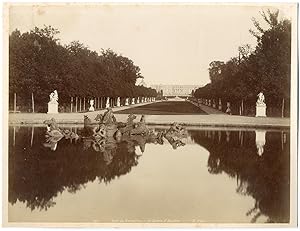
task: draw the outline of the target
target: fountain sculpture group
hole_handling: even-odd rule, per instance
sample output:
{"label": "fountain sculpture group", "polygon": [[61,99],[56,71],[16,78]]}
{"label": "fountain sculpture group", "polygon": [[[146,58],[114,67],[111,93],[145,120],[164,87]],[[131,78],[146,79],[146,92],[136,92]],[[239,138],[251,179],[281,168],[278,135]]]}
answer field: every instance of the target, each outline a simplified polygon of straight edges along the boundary
{"label": "fountain sculpture group", "polygon": [[[98,124],[93,123],[91,119],[88,116],[84,115],[84,127],[81,136],[75,133],[66,129],[60,129],[57,124],[54,118],[43,122],[47,125],[46,140],[45,146],[50,147],[52,151],[56,150],[58,141],[65,137],[67,139],[73,139],[77,140],[81,138],[84,140],[97,146],[99,148],[93,149],[101,151],[109,143],[117,143],[123,141],[139,140],[139,143],[153,143],[164,144],[164,138],[171,144],[174,150],[175,149],[186,144],[181,139],[187,137],[187,133],[186,129],[176,122],[172,124],[169,129],[161,131],[155,132],[155,130],[150,128],[146,125],[145,116],[142,115],[139,122],[134,121],[138,117],[133,114],[128,115],[127,122],[117,122],[111,108],[109,107],[104,114],[98,114],[95,118]],[[142,151],[145,148],[140,145]]]}

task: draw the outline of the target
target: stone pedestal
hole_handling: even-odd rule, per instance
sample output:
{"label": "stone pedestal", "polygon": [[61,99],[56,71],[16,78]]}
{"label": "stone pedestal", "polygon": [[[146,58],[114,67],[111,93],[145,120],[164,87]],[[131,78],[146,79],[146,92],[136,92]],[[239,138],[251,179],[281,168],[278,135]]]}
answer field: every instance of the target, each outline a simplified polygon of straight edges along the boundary
{"label": "stone pedestal", "polygon": [[266,117],[266,105],[256,105],[256,117]]}
{"label": "stone pedestal", "polygon": [[51,114],[58,114],[58,103],[56,102],[49,102],[48,105],[48,112],[46,113]]}

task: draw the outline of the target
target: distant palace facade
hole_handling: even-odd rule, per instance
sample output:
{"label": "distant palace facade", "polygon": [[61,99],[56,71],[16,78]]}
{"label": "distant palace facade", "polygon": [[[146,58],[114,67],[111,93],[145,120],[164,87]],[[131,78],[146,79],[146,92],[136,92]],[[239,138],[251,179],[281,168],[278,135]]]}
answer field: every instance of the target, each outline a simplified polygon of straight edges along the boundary
{"label": "distant palace facade", "polygon": [[151,85],[150,87],[154,89],[159,93],[162,91],[163,91],[163,96],[191,96],[193,89],[194,91],[200,87],[204,87],[201,85],[164,85],[160,84],[158,85]]}

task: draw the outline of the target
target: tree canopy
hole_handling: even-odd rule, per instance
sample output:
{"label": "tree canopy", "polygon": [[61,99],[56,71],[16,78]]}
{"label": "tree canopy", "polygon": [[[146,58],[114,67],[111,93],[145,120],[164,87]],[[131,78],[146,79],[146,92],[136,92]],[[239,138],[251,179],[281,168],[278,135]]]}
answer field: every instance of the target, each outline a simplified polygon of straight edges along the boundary
{"label": "tree canopy", "polygon": [[156,96],[156,91],[153,89],[135,85],[137,79],[142,77],[139,67],[130,59],[116,53],[112,49],[102,50],[99,54],[78,41],[74,41],[67,45],[61,45],[58,37],[60,31],[50,26],[44,26],[44,28],[35,28],[28,32],[22,33],[18,30],[13,31],[9,37],[9,89],[10,93],[16,93],[20,96],[25,98],[34,93],[37,104],[46,104],[49,99],[49,94],[56,89],[59,93],[59,102],[65,102],[69,101],[71,96],[76,97],[119,97]]}
{"label": "tree canopy", "polygon": [[258,93],[261,91],[265,94],[267,101],[278,101],[283,98],[290,99],[291,49],[291,22],[287,19],[279,19],[279,11],[272,12],[269,10],[266,12],[261,12],[262,17],[268,26],[265,30],[256,19],[253,19],[254,29],[250,29],[250,33],[257,38],[257,45],[254,50],[248,45],[239,47],[239,53],[238,57],[234,57],[226,62],[220,61],[214,61],[209,64],[209,73],[211,82],[205,86],[196,90],[194,96],[200,98],[220,98],[231,101],[246,100],[255,100]]}

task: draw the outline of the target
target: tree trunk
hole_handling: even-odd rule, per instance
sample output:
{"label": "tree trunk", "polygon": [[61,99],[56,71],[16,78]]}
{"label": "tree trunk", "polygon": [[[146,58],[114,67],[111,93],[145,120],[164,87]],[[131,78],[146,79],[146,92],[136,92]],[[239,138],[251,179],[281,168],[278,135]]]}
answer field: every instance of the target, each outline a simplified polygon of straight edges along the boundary
{"label": "tree trunk", "polygon": [[85,101],[86,101],[84,96],[83,101],[83,111],[85,111]]}
{"label": "tree trunk", "polygon": [[73,111],[73,97],[71,97],[70,110],[71,114]]}
{"label": "tree trunk", "polygon": [[75,100],[75,111],[77,114],[77,107],[78,101],[78,97],[76,97]]}
{"label": "tree trunk", "polygon": [[242,99],[241,108],[241,112],[243,116],[244,113],[244,104]]}
{"label": "tree trunk", "polygon": [[16,112],[16,101],[17,95],[18,94],[14,93],[14,112]]}
{"label": "tree trunk", "polygon": [[32,111],[34,114],[34,94],[32,92]]}
{"label": "tree trunk", "polygon": [[283,97],[282,102],[282,119],[284,116],[284,110],[285,102]]}
{"label": "tree trunk", "polygon": [[83,99],[79,98],[79,105],[80,103],[79,108],[80,113],[82,110],[81,106],[82,102],[82,100]]}

